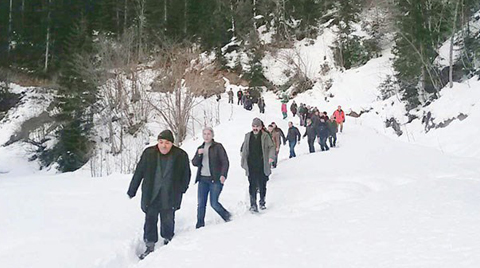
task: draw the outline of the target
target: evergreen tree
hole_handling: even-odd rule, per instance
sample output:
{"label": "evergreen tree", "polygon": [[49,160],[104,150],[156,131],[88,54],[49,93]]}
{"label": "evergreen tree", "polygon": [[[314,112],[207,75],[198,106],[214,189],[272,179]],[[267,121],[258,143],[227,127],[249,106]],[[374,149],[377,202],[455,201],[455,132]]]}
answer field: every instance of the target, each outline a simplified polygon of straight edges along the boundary
{"label": "evergreen tree", "polygon": [[337,39],[334,44],[334,54],[337,64],[342,68],[349,69],[352,67],[364,64],[368,59],[368,53],[362,43],[363,42],[362,38],[353,34],[354,30],[353,25],[359,22],[360,18],[359,18],[362,8],[360,0],[347,0],[337,2],[334,6],[334,11],[335,13],[333,22],[337,27]]}
{"label": "evergreen tree", "polygon": [[443,86],[439,74],[439,70],[432,64],[437,56],[437,49],[448,37],[452,33],[451,22],[455,8],[451,2],[438,0],[420,1],[403,1],[397,0],[395,4],[397,11],[397,25],[398,31],[396,35],[395,46],[393,52],[395,56],[393,66],[395,70],[396,79],[404,93],[403,96],[408,103],[407,108],[411,109],[417,106],[428,98],[428,94],[436,96],[439,89]]}
{"label": "evergreen tree", "polygon": [[96,89],[94,84],[89,78],[82,75],[82,67],[86,57],[94,55],[92,48],[92,41],[86,20],[82,20],[74,30],[68,39],[68,51],[71,56],[65,59],[59,82],[60,86],[55,100],[60,111],[57,116],[57,120],[60,125],[57,134],[58,141],[52,149],[45,151],[41,157],[47,165],[49,160],[59,163],[59,170],[63,172],[73,171],[81,167],[88,161],[92,147],[90,137],[93,125],[93,106],[96,101]]}

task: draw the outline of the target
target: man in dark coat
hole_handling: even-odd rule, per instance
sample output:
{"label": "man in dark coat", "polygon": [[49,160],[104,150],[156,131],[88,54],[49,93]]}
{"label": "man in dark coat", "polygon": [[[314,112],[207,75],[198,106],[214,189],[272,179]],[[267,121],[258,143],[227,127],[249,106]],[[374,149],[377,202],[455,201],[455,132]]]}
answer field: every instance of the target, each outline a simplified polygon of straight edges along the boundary
{"label": "man in dark coat", "polygon": [[204,218],[205,218],[206,206],[208,195],[210,192],[210,203],[212,207],[222,218],[226,222],[230,221],[231,215],[218,201],[226,179],[229,167],[229,161],[225,150],[222,144],[218,143],[213,140],[214,132],[212,128],[208,127],[203,130],[204,143],[198,147],[197,151],[191,163],[198,168],[196,179],[198,183],[198,201],[197,220],[196,229],[200,228],[205,225]]}
{"label": "man in dark coat", "polygon": [[261,113],[265,113],[265,101],[263,97],[262,97],[260,98],[259,99],[257,105],[258,105],[260,112]]}
{"label": "man in dark coat", "polygon": [[303,136],[303,137],[307,136],[307,139],[309,147],[309,151],[310,153],[314,153],[315,151],[314,144],[316,136],[316,129],[312,124],[312,123],[311,119],[307,119],[307,124],[305,133]]}
{"label": "man in dark coat", "polygon": [[259,200],[260,209],[266,209],[265,203],[266,192],[266,188],[268,177],[271,173],[271,164],[274,160],[275,154],[275,147],[269,134],[263,130],[263,122],[258,118],[254,118],[252,124],[252,131],[246,134],[241,149],[241,166],[245,171],[249,181],[250,207],[250,211],[254,212],[258,212],[257,199],[257,192],[260,191],[260,202]]}
{"label": "man in dark coat", "polygon": [[326,142],[329,135],[329,131],[328,129],[327,122],[324,117],[321,117],[317,127],[317,134],[319,141],[320,146],[322,151],[327,151],[330,149],[329,148]]}
{"label": "man in dark coat", "polygon": [[318,128],[320,120],[320,114],[318,110],[315,110],[311,116],[310,118],[312,122],[312,126],[315,128]]}
{"label": "man in dark coat", "polygon": [[158,226],[157,226],[159,214],[161,222],[161,235],[164,239],[164,244],[166,244],[174,237],[174,225],[175,211],[180,208],[182,197],[188,188],[191,175],[188,155],[185,151],[173,145],[174,139],[171,130],[164,130],[158,136],[158,141],[157,145],[146,148],[142,154],[141,158],[137,165],[127,193],[131,199],[135,196],[141,183],[142,186],[141,208],[146,215],[144,229],[144,240],[147,247],[146,252],[139,257],[142,259],[147,255],[154,251],[155,244],[158,240]]}
{"label": "man in dark coat", "polygon": [[244,100],[244,108],[249,111],[252,110],[253,106],[253,101],[251,96],[247,94],[243,96]]}
{"label": "man in dark coat", "polygon": [[297,105],[295,101],[293,101],[290,107],[290,109],[293,115],[294,118],[297,113]]}
{"label": "man in dark coat", "polygon": [[301,103],[299,109],[298,107],[298,111],[300,119],[300,126],[306,126],[306,121],[307,109],[305,105],[306,104]]}
{"label": "man in dark coat", "polygon": [[233,105],[233,100],[234,94],[233,90],[230,88],[231,89],[227,92],[228,96],[228,103],[232,103]]}
{"label": "man in dark coat", "polygon": [[338,128],[337,123],[333,117],[327,122],[327,124],[329,132],[329,138],[330,147],[335,147],[336,145]]}
{"label": "man in dark coat", "polygon": [[238,100],[237,105],[239,105],[243,104],[243,92],[240,88],[237,92],[237,96]]}
{"label": "man in dark coat", "polygon": [[296,155],[294,149],[298,140],[298,143],[300,143],[301,135],[298,129],[299,128],[294,127],[292,122],[289,122],[288,124],[289,128],[288,130],[286,139],[288,140],[290,149],[290,153],[289,158],[296,157]]}

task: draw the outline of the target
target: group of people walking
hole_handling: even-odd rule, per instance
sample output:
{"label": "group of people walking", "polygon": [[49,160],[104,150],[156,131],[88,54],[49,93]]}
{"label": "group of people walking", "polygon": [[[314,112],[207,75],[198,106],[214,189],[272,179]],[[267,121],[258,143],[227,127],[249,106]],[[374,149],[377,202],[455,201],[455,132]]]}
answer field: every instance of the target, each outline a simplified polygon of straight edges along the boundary
{"label": "group of people walking", "polygon": [[[191,174],[189,157],[185,151],[174,145],[174,136],[170,130],[164,130],[157,136],[157,144],[149,147],[144,150],[138,163],[128,189],[127,194],[130,198],[134,198],[141,184],[142,189],[141,208],[145,215],[144,232],[145,252],[138,257],[142,259],[155,250],[155,245],[158,241],[158,220],[160,216],[160,232],[164,244],[168,244],[174,236],[175,214],[176,210],[180,209],[183,195],[187,190],[190,182]],[[241,154],[241,166],[245,171],[249,183],[250,211],[257,212],[266,208],[266,202],[267,182],[272,171],[277,165],[280,146],[288,141],[290,149],[290,157],[296,157],[295,147],[302,137],[300,131],[290,121],[286,137],[283,132],[273,121],[266,130],[263,120],[256,118],[252,122],[252,130],[246,133],[240,150]],[[228,176],[229,166],[229,160],[225,149],[222,144],[214,140],[214,130],[207,126],[202,132],[204,142],[198,147],[191,162],[193,166],[198,167],[195,181],[198,185],[198,199],[196,228],[205,227],[206,204],[209,196],[211,206],[225,222],[231,221],[231,214],[218,200]],[[310,152],[314,152],[313,142],[318,135],[322,150],[327,149],[326,138],[331,136],[330,145],[335,146],[336,136],[337,118],[344,118],[340,106],[330,120],[326,114],[320,115],[317,109],[307,120],[305,133],[303,137],[308,136],[308,141]]]}
{"label": "group of people walking", "polygon": [[[144,150],[136,168],[128,189],[127,194],[130,198],[135,197],[140,185],[142,190],[141,209],[145,213],[144,238],[146,249],[138,258],[142,259],[155,250],[155,245],[158,241],[158,220],[160,216],[160,234],[163,239],[163,244],[168,244],[174,236],[175,212],[180,208],[183,195],[187,190],[189,185],[191,176],[190,163],[188,155],[185,151],[174,145],[174,136],[170,130],[164,130],[157,137],[157,144],[149,147]],[[208,126],[202,132],[204,142],[198,147],[192,160],[192,165],[198,167],[195,181],[198,185],[197,229],[205,226],[205,216],[207,200],[209,195],[211,206],[225,222],[231,221],[231,214],[218,200],[228,176],[229,161],[226,151],[222,144],[214,141],[214,130]],[[265,131],[263,122],[256,117],[252,123],[252,130],[246,134],[241,149],[241,165],[245,170],[249,182],[250,204],[250,211],[257,212],[261,209],[266,209],[265,195],[268,178],[271,173],[271,165],[275,158],[275,148],[271,136]],[[257,191],[260,196],[257,204]]]}
{"label": "group of people walking", "polygon": [[[310,154],[316,151],[315,150],[314,144],[317,139],[322,151],[327,151],[332,147],[336,147],[337,139],[337,133],[343,131],[343,124],[345,121],[345,114],[340,105],[329,118],[327,112],[320,112],[318,108],[309,106],[302,103],[298,107],[294,100],[289,108],[294,117],[298,114],[300,121],[300,126],[305,126],[305,133],[300,137],[307,137]],[[290,157],[295,157],[294,146],[301,141],[299,136],[297,140],[298,129],[294,127],[292,122],[289,122],[289,135]],[[282,103],[281,111],[284,119],[287,119],[286,103]],[[328,140],[330,147],[327,144],[327,140]]]}
{"label": "group of people walking", "polygon": [[[252,110],[255,103],[258,105],[260,113],[265,113],[265,101],[263,97],[255,98],[252,96],[248,90],[242,91],[244,90],[240,89],[237,92],[237,105],[242,105],[244,109],[250,111]],[[234,104],[234,93],[232,89],[231,89],[227,91],[227,94],[229,99],[228,103]]]}

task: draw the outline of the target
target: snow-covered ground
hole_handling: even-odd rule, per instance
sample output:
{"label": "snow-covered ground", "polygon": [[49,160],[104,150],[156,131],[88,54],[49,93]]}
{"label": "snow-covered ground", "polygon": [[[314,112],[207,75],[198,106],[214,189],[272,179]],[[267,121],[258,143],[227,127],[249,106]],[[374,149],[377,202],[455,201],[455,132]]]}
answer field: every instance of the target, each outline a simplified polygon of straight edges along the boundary
{"label": "snow-covered ground", "polygon": [[[227,97],[221,100],[221,124],[215,128],[216,140],[224,144],[231,162],[230,172],[221,197],[222,204],[235,215],[232,222],[226,223],[208,207],[205,227],[196,231],[196,185],[192,183],[176,216],[176,236],[168,246],[160,247],[143,261],[139,262],[135,254],[143,250],[142,231],[144,216],[140,209],[140,198],[128,199],[126,192],[131,176],[116,174],[101,178],[91,178],[89,173],[83,171],[58,175],[39,174],[15,176],[0,173],[0,266],[20,268],[68,267],[221,267],[477,267],[480,263],[480,169],[477,158],[455,156],[435,148],[407,143],[371,126],[369,117],[347,118],[344,133],[339,134],[339,147],[326,152],[309,153],[305,139],[297,147],[297,158],[288,159],[288,146],[283,146],[280,153],[280,162],[270,178],[267,195],[267,210],[255,216],[247,211],[248,183],[240,164],[239,150],[245,133],[251,129],[251,120],[258,115],[267,125],[274,120],[286,132],[287,121],[280,118],[280,104],[272,94],[266,94],[266,114],[259,115],[257,107],[251,112],[227,104]],[[192,157],[201,139],[187,141],[182,147]],[[16,162],[12,161],[9,168],[15,169]],[[7,158],[7,152],[2,150],[2,157]],[[451,141],[458,145],[466,141]],[[294,121],[298,126],[298,117]]]}

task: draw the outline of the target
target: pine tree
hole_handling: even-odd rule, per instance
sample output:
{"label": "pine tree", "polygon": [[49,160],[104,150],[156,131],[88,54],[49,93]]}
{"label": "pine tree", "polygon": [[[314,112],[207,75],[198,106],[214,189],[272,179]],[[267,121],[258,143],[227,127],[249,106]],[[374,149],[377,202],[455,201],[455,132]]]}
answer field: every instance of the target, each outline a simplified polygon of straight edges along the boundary
{"label": "pine tree", "polygon": [[86,20],[82,20],[74,30],[68,39],[68,51],[71,56],[65,59],[59,83],[60,87],[57,94],[56,102],[60,111],[56,118],[60,125],[57,135],[58,141],[53,148],[44,152],[40,159],[47,160],[43,162],[53,161],[59,163],[59,170],[63,172],[73,171],[81,167],[88,161],[92,147],[90,137],[93,126],[93,106],[96,101],[96,89],[94,84],[89,77],[82,76],[81,68],[86,57],[93,55],[92,46],[92,41]]}
{"label": "pine tree", "polygon": [[437,56],[437,49],[452,33],[451,22],[455,8],[452,2],[438,0],[418,1],[403,1],[397,0],[395,4],[397,11],[397,26],[398,30],[395,41],[395,46],[393,52],[395,56],[393,66],[395,70],[396,79],[404,93],[403,97],[408,103],[407,109],[414,108],[431,96],[438,96],[439,89],[443,86],[439,72],[433,63]]}
{"label": "pine tree", "polygon": [[335,9],[335,13],[333,22],[337,27],[337,39],[334,44],[335,60],[340,67],[346,69],[365,63],[368,57],[366,50],[363,46],[361,38],[352,34],[354,31],[353,24],[359,22],[359,18],[362,8],[360,0],[347,0],[337,2],[334,7]]}

